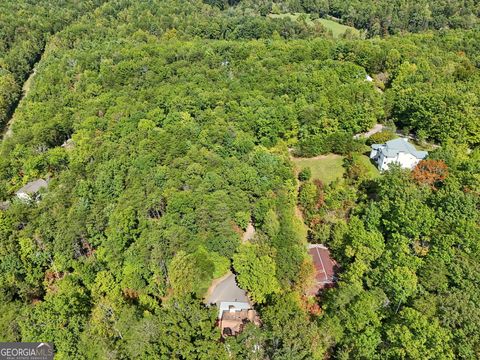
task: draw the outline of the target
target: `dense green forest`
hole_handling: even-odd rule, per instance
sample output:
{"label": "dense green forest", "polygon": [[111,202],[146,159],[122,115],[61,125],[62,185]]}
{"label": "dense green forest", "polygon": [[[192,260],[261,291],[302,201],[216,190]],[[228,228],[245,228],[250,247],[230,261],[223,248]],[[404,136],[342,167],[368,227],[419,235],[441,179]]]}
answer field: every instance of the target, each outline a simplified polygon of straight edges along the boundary
{"label": "dense green forest", "polygon": [[59,31],[84,14],[93,10],[104,2],[103,0],[75,1],[54,0],[46,2],[26,1],[5,1],[0,4],[0,127],[4,126],[21,95],[21,85],[26,79],[34,64],[40,57],[49,36]]}
{"label": "dense green forest", "polygon": [[480,4],[474,0],[341,0],[230,0],[204,0],[205,2],[221,9],[227,9],[241,13],[254,13],[265,16],[270,13],[306,13],[311,14],[315,17],[330,17],[339,20],[345,24],[364,30],[368,36],[395,34],[405,32],[420,32],[430,29],[465,29],[474,28],[478,23],[478,18],[480,14]]}
{"label": "dense green forest", "polygon": [[[0,210],[0,341],[53,341],[57,359],[466,359],[480,358],[480,31],[477,26],[479,5],[476,1],[287,1],[279,2],[175,0],[35,1],[3,1],[0,8],[0,123],[6,123],[14,112],[13,132],[0,143],[0,202],[10,201],[8,209]],[[368,130],[378,122],[397,129],[432,147],[427,170],[408,171],[397,168],[373,175],[359,159],[368,148],[363,140],[352,140],[353,135]],[[213,279],[221,276],[232,267],[253,301],[262,321],[260,328],[249,324],[241,335],[222,340],[216,324],[217,309],[203,305],[202,298]],[[305,295],[313,270],[306,248],[307,242],[328,244],[339,265],[338,284],[314,298]],[[312,178],[307,170],[297,177],[291,155],[307,157],[332,153],[343,155],[344,177],[327,184]],[[335,17],[364,31],[369,36],[335,39],[324,27],[266,15],[273,12],[300,12]],[[15,190],[38,178],[51,179],[39,202],[25,203],[14,198]],[[22,85],[37,60],[36,71],[28,95],[18,103]],[[241,244],[241,235],[251,221],[257,230],[252,244]]]}

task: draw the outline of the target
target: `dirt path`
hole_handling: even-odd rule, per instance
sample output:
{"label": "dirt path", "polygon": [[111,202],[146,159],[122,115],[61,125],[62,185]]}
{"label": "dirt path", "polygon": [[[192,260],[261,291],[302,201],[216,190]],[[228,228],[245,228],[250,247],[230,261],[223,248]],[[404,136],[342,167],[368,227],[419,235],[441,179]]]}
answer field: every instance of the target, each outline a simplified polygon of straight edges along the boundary
{"label": "dirt path", "polygon": [[[298,174],[299,172],[297,167],[294,162],[294,159],[305,159],[303,158],[296,158],[292,156],[290,151],[290,159],[294,165],[294,169],[296,184],[296,195],[298,200],[298,196],[300,188],[300,182],[298,179]],[[305,223],[303,213],[300,208],[298,204],[299,203],[296,203],[294,211],[295,211],[295,215],[301,222],[306,229],[308,229],[308,227]],[[307,159],[310,159],[315,160],[322,159],[328,156],[329,155],[320,155],[318,156]]]}
{"label": "dirt path", "polygon": [[12,136],[13,135],[12,126],[15,120],[15,114],[16,110],[21,102],[28,94],[30,90],[33,79],[35,76],[37,71],[35,66],[33,70],[26,81],[23,83],[22,88],[22,95],[18,103],[16,108],[13,113],[10,119],[7,123],[5,128],[3,137],[4,139]]}
{"label": "dirt path", "polygon": [[254,238],[256,231],[252,223],[250,222],[247,227],[247,228],[242,237],[242,243],[244,243],[248,242]]}
{"label": "dirt path", "polygon": [[299,218],[302,223],[306,225],[304,220],[303,213],[297,204],[295,207],[295,214],[297,218]]}

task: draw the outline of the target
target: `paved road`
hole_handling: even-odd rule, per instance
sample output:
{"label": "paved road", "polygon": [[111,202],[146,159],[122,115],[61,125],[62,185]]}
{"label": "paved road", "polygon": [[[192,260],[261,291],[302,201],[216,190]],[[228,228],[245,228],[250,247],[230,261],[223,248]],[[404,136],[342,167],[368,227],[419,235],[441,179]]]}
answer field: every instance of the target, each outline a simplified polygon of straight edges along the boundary
{"label": "paved road", "polygon": [[353,137],[356,139],[361,138],[368,138],[374,134],[383,131],[385,128],[385,126],[381,124],[376,124],[374,127],[367,132],[359,134],[357,134]]}
{"label": "paved road", "polygon": [[220,302],[225,301],[230,301],[249,302],[248,298],[245,291],[239,288],[236,283],[235,276],[232,272],[219,283],[215,287],[207,299],[207,304],[211,304],[215,303],[218,307]]}

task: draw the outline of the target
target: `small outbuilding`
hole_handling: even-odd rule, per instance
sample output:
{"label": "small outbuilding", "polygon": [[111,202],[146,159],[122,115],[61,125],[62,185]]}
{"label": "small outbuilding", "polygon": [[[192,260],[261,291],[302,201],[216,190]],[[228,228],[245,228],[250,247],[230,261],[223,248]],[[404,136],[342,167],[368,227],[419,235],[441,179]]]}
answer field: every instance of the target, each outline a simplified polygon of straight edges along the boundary
{"label": "small outbuilding", "polygon": [[33,201],[38,199],[38,194],[40,190],[48,187],[48,182],[43,179],[39,179],[28,183],[17,191],[16,194],[17,198],[23,201],[28,202]]}
{"label": "small outbuilding", "polygon": [[400,138],[388,141],[384,144],[373,144],[371,149],[370,158],[376,163],[379,170],[388,170],[390,165],[394,163],[399,165],[405,169],[412,169],[423,159],[429,154],[425,151],[419,151],[411,144],[410,144],[406,138]]}

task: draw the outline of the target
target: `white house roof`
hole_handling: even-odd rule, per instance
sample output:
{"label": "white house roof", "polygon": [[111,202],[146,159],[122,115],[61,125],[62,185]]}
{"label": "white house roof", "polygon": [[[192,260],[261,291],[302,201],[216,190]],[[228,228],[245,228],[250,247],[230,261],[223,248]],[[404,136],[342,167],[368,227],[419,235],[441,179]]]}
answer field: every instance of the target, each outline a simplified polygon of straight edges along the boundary
{"label": "white house roof", "polygon": [[421,159],[425,158],[429,153],[425,151],[418,151],[413,145],[409,143],[407,139],[399,138],[392,140],[388,141],[384,144],[373,144],[372,147],[374,150],[378,150],[382,152],[384,156],[389,158],[396,157],[400,152],[410,154],[417,158],[417,159]]}
{"label": "white house roof", "polygon": [[224,311],[228,311],[231,309],[235,310],[233,311],[237,311],[248,310],[252,308],[252,307],[249,303],[245,302],[220,302],[219,311],[219,318],[221,318]]}
{"label": "white house roof", "polygon": [[40,189],[45,188],[48,186],[48,182],[43,179],[39,179],[28,183],[17,191],[16,194],[33,194],[37,193]]}

